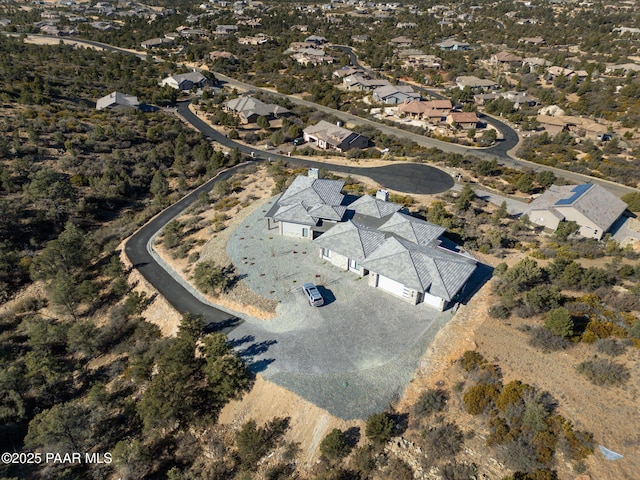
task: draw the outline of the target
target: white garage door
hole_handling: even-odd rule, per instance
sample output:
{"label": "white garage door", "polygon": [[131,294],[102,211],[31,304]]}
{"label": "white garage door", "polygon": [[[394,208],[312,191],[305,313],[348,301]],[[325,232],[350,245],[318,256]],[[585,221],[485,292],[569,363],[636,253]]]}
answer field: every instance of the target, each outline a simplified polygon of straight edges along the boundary
{"label": "white garage door", "polygon": [[379,275],[378,280],[378,287],[390,293],[403,297],[408,298],[409,296],[409,291],[404,285],[389,278]]}

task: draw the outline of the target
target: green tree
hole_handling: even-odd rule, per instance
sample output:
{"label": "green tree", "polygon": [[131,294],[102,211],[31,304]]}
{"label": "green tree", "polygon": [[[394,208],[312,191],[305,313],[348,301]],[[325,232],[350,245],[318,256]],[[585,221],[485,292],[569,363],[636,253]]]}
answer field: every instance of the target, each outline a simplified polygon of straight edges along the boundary
{"label": "green tree", "polygon": [[501,220],[505,218],[508,214],[507,206],[506,201],[503,201],[499,207],[493,214],[491,218],[491,222],[495,225],[499,225],[501,222]]}
{"label": "green tree", "polygon": [[206,293],[217,293],[226,291],[232,285],[233,277],[229,271],[230,269],[217,266],[214,261],[204,261],[198,263],[194,270],[194,280],[197,288]]}
{"label": "green tree", "polygon": [[580,230],[580,226],[574,221],[561,221],[558,226],[555,232],[555,236],[561,241],[565,241],[572,235]]}
{"label": "green tree", "polygon": [[640,212],[640,192],[632,192],[620,197],[628,205],[628,209],[633,212]]}
{"label": "green tree", "polygon": [[557,179],[556,175],[552,171],[546,170],[542,170],[544,171],[539,171],[536,175],[535,179],[537,183],[541,185],[543,188],[547,188],[554,184]]}
{"label": "green tree", "polygon": [[507,271],[503,276],[504,284],[510,289],[520,292],[527,290],[539,283],[544,279],[544,271],[540,268],[535,260],[529,257],[528,256],[511,267]]}
{"label": "green tree", "polygon": [[87,427],[87,420],[84,410],[77,404],[72,402],[58,404],[36,415],[30,422],[25,440],[25,446],[34,449],[44,448],[49,451],[68,452],[78,452],[84,450],[90,437],[90,433]]}
{"label": "green tree", "polygon": [[76,199],[76,191],[70,181],[69,176],[58,172],[49,167],[45,167],[30,175],[30,183],[24,187],[25,198],[33,202],[37,209],[43,213],[47,219],[59,223],[72,208]]}
{"label": "green tree", "polygon": [[57,239],[48,242],[46,247],[34,259],[31,266],[31,274],[34,279],[42,279],[49,280],[53,279],[61,272],[69,276],[73,276],[77,272],[82,269],[86,269],[90,256],[90,249],[85,240],[85,235],[77,226],[70,222],[65,225],[65,230],[59,235]]}
{"label": "green tree", "polygon": [[268,120],[266,117],[262,116],[258,116],[257,120],[256,121],[257,126],[263,129],[269,129],[270,125]]}
{"label": "green tree", "polygon": [[56,277],[51,280],[49,287],[49,296],[51,301],[55,304],[61,307],[64,312],[69,315],[75,320],[77,320],[77,308],[82,297],[78,285],[70,275],[63,271],[60,271]]}
{"label": "green tree", "polygon": [[217,402],[223,403],[231,399],[239,398],[249,387],[251,383],[250,375],[246,366],[235,354],[231,348],[226,342],[226,337],[222,334],[211,334],[206,336],[203,340],[204,345],[202,349],[206,362],[204,369],[210,391],[214,394]]}
{"label": "green tree", "polygon": [[518,190],[524,193],[531,193],[533,190],[533,179],[531,175],[526,173],[519,176],[514,186]]}
{"label": "green tree", "polygon": [[346,435],[342,430],[335,428],[321,441],[320,450],[322,454],[331,459],[335,459],[342,458],[348,455],[351,449]]}
{"label": "green tree", "polygon": [[149,191],[156,201],[162,201],[168,195],[169,191],[169,185],[167,180],[162,171],[158,170],[154,175],[152,179],[149,187]]}
{"label": "green tree", "polygon": [[549,311],[546,315],[545,318],[544,326],[555,335],[563,337],[568,337],[573,335],[574,324],[569,312],[566,308],[560,307]]}
{"label": "green tree", "polygon": [[475,197],[475,193],[469,184],[465,184],[458,196],[454,204],[457,209],[463,211],[469,210],[471,206],[472,202]]}
{"label": "green tree", "polygon": [[388,413],[384,412],[371,415],[367,420],[365,429],[365,433],[368,439],[373,443],[378,445],[382,445],[388,442],[393,435],[395,427],[394,421]]}

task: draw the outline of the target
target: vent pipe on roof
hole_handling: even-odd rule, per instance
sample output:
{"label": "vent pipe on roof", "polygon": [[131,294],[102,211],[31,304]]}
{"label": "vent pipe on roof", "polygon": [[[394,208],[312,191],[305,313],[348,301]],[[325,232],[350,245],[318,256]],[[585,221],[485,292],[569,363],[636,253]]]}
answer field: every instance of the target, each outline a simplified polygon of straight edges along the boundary
{"label": "vent pipe on roof", "polygon": [[319,169],[317,168],[309,168],[308,171],[308,177],[311,178],[315,179],[319,179]]}
{"label": "vent pipe on roof", "polygon": [[337,126],[339,127],[343,127],[343,122],[338,120],[336,123]]}
{"label": "vent pipe on roof", "polygon": [[376,194],[376,199],[383,201],[385,201],[385,202],[389,200],[389,193],[387,190],[379,189]]}

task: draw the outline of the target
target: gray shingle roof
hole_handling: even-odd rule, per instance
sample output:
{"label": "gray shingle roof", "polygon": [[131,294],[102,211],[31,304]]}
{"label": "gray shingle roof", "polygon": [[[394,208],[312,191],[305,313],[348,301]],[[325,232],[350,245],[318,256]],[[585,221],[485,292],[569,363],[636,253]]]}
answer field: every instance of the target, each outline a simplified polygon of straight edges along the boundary
{"label": "gray shingle roof", "polygon": [[566,208],[573,208],[579,212],[599,227],[603,231],[607,231],[616,220],[625,210],[627,206],[623,201],[601,186],[594,184],[583,184],[575,186],[561,186],[553,185],[544,193],[532,202],[526,214],[530,215],[532,211],[549,210],[556,214],[561,215],[562,210]]}
{"label": "gray shingle roof", "polygon": [[320,218],[328,220],[341,221],[343,217],[346,210],[346,206],[324,205],[314,205],[308,209],[309,214],[314,217],[319,219]]}
{"label": "gray shingle roof", "polygon": [[433,224],[412,216],[396,212],[383,225],[379,227],[379,231],[387,232],[403,238],[416,244],[425,246],[434,244],[446,229],[440,226]]}
{"label": "gray shingle roof", "polygon": [[297,176],[289,188],[283,194],[277,202],[281,205],[288,205],[303,202],[308,206],[320,205],[322,204],[327,205],[338,206],[342,204],[344,197],[340,192],[344,185],[344,181],[339,180],[317,179],[304,176]]}
{"label": "gray shingle roof", "polygon": [[318,220],[311,215],[302,203],[297,203],[299,204],[285,205],[279,207],[273,216],[273,220],[312,226],[315,226]]}
{"label": "gray shingle roof", "polygon": [[254,114],[261,116],[268,116],[272,115],[276,116],[284,114],[289,112],[289,110],[276,104],[267,104],[255,98],[246,96],[242,96],[225,102],[225,106],[231,110],[241,113],[248,117]]}
{"label": "gray shingle roof", "polygon": [[377,218],[385,217],[394,213],[401,209],[402,205],[390,202],[379,200],[369,195],[364,195],[349,205],[348,209],[353,210],[357,213]]}
{"label": "gray shingle roof", "polygon": [[386,237],[384,233],[375,230],[356,223],[352,221],[337,224],[321,236],[313,241],[319,246],[336,252],[347,257],[361,262],[371,254],[377,248],[384,243]]}
{"label": "gray shingle roof", "polygon": [[114,91],[108,95],[101,98],[97,100],[96,105],[96,109],[99,110],[106,108],[117,106],[121,106],[135,108],[139,106],[138,98],[135,96],[125,94],[120,92]]}
{"label": "gray shingle roof", "polygon": [[412,243],[395,237],[390,237],[367,258],[361,263],[365,268],[401,283],[407,287],[419,291],[424,291],[449,301],[456,295],[476,269],[476,263],[473,259],[438,248],[421,246]]}

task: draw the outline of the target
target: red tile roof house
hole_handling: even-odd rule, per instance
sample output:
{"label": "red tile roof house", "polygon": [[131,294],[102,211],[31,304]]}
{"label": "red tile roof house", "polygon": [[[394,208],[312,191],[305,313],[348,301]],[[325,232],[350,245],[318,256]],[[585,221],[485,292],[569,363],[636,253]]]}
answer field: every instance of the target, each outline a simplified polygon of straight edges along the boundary
{"label": "red tile roof house", "polygon": [[447,117],[447,123],[452,126],[457,128],[461,128],[465,130],[476,128],[477,124],[479,120],[475,112],[451,112]]}

